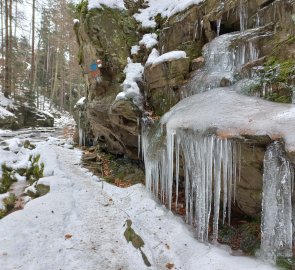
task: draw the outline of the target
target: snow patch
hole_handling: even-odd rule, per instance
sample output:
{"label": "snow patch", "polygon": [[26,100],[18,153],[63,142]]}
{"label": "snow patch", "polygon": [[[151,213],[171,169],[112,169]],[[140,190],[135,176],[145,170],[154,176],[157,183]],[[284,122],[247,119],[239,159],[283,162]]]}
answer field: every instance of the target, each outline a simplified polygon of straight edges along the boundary
{"label": "snow patch", "polygon": [[153,48],[146,62],[145,66],[147,66],[153,64],[153,63],[160,55],[159,51],[158,50],[154,48],[154,50]]}
{"label": "snow patch", "polygon": [[14,117],[15,115],[2,107],[0,107],[0,118],[4,119],[8,117]]}
{"label": "snow patch", "polygon": [[138,54],[139,50],[140,50],[140,46],[139,45],[135,45],[131,47],[131,55],[135,55]]}
{"label": "snow patch", "polygon": [[152,51],[152,52],[149,57],[146,63],[146,65],[152,64],[155,65],[165,62],[176,60],[180,59],[185,58],[187,57],[185,51],[172,51],[164,54],[157,57],[156,56],[158,51]]}
{"label": "snow patch", "polygon": [[7,193],[1,194],[0,195],[0,210],[5,210],[6,208],[4,202],[5,199],[8,198],[9,198],[10,194],[8,191]]}
{"label": "snow patch", "polygon": [[124,10],[126,9],[123,0],[88,0],[88,10],[98,8],[104,8],[104,6],[108,7],[108,8]]}
{"label": "snow patch", "polygon": [[200,3],[204,1],[202,0],[168,0],[170,1],[164,0],[148,0],[150,1],[145,1],[148,6],[147,8],[138,10],[140,12],[134,15],[134,16],[137,21],[141,23],[144,28],[154,28],[156,27],[156,23],[155,18],[158,14],[160,14],[162,18],[169,17],[174,15],[179,12],[180,12],[193,5],[199,4]]}
{"label": "snow patch", "polygon": [[150,34],[145,34],[143,37],[139,42],[140,45],[144,45],[147,49],[149,49],[153,47],[158,44],[158,42],[157,38],[158,38],[157,34],[153,33],[148,33]]}
{"label": "snow patch", "polygon": [[124,72],[126,75],[126,77],[122,85],[123,89],[123,91],[119,93],[116,97],[116,100],[128,99],[131,98],[135,104],[139,107],[141,107],[140,101],[141,93],[140,95],[140,90],[136,82],[142,80],[143,72],[144,72],[144,68],[141,63],[132,63],[132,62],[129,57],[128,59],[128,63],[124,70]]}

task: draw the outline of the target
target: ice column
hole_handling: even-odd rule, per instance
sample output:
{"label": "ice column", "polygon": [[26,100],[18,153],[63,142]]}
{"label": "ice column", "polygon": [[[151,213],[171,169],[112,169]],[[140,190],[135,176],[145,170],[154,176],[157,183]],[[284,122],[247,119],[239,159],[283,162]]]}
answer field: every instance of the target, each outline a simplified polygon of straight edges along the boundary
{"label": "ice column", "polygon": [[277,255],[290,256],[292,255],[292,203],[291,199],[293,188],[294,175],[294,170],[292,166],[284,156],[283,150],[280,142],[273,142],[267,149],[264,159],[263,189],[262,212],[262,235],[261,246],[262,256],[266,259],[275,260]]}
{"label": "ice column", "polygon": [[246,30],[247,30],[247,22],[248,18],[247,9],[247,0],[240,0],[239,14],[240,22],[240,31],[242,31],[242,32]]}

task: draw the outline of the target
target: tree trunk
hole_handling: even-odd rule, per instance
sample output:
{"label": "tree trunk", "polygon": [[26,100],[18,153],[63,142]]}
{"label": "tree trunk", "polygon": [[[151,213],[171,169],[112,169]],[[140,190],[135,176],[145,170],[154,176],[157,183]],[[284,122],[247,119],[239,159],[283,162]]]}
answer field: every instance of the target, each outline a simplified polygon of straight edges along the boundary
{"label": "tree trunk", "polygon": [[10,60],[10,56],[9,47],[10,49],[9,40],[9,5],[8,0],[5,0],[5,79],[4,96],[8,98],[11,93],[11,79]]}
{"label": "tree trunk", "polygon": [[13,43],[12,38],[13,40],[12,31],[12,24],[13,19],[12,12],[13,0],[10,0],[9,7],[9,48],[10,60],[8,64],[9,65],[10,73],[10,81],[11,79],[10,86],[10,94],[13,93],[14,93],[15,96],[14,87],[14,80],[13,67],[12,63],[13,51],[12,46],[13,48]]}
{"label": "tree trunk", "polygon": [[31,57],[31,81],[32,93],[33,91],[34,84],[35,66],[35,0],[33,0],[32,7],[32,40]]}
{"label": "tree trunk", "polygon": [[[1,0],[0,3],[0,11],[1,23],[0,21],[1,25],[1,57],[2,59],[0,60],[4,59],[4,8],[3,1]],[[5,80],[4,79],[4,73],[3,71],[0,73],[1,77],[1,89],[4,89]]]}

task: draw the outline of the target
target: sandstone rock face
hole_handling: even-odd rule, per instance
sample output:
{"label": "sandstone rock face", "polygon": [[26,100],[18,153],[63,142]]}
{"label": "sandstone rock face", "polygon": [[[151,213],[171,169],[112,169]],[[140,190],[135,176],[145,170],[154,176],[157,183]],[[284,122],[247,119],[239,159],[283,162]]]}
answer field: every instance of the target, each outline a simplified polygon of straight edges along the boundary
{"label": "sandstone rock face", "polygon": [[[87,11],[87,7],[81,7],[81,17],[80,24],[76,26],[77,39],[80,45],[80,62],[84,75],[87,86],[87,106],[86,111],[82,114],[87,118],[83,122],[83,129],[86,137],[85,141],[89,143],[99,143],[103,149],[115,154],[126,155],[137,160],[138,128],[138,118],[140,115],[138,108],[132,104],[130,100],[115,101],[117,95],[121,89],[121,84],[124,78],[123,71],[127,63],[127,59],[130,55],[130,47],[137,42],[136,27],[135,21],[127,12],[105,8]],[[101,76],[94,76],[91,74],[90,65],[98,59],[102,60]],[[136,5],[131,7],[136,9]],[[129,4],[133,5],[131,0]]]}
{"label": "sandstone rock face", "polygon": [[146,86],[149,103],[156,115],[162,115],[166,112],[173,106],[181,99],[181,95],[180,91],[181,87],[185,82],[185,77],[189,72],[189,68],[190,62],[189,58],[181,58],[183,59],[174,60],[161,63],[156,65],[152,65],[146,66],[144,74],[145,76]]}
{"label": "sandstone rock face", "polygon": [[45,112],[42,111],[32,107],[19,105],[15,113],[17,117],[17,126],[18,128],[29,127],[53,127],[54,123],[54,118],[50,115]]}
{"label": "sandstone rock face", "polygon": [[37,108],[19,104],[20,105],[15,105],[12,111],[14,115],[10,116],[0,117],[0,128],[7,129],[18,129],[28,127],[53,127],[54,123],[54,119],[53,116],[47,113],[37,109]]}
{"label": "sandstone rock face", "polygon": [[243,212],[252,217],[259,216],[261,212],[262,188],[263,166],[264,153],[266,148],[260,145],[253,144],[249,144],[241,143],[241,160],[240,175],[239,180],[236,184],[236,204]]}

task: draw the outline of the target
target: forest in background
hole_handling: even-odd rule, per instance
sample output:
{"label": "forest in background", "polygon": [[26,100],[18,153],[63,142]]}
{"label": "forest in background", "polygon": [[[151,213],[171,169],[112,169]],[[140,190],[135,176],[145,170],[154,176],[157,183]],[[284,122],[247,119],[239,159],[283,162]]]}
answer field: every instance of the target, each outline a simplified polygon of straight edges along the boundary
{"label": "forest in background", "polygon": [[[53,103],[61,108],[70,111],[83,90],[83,85],[81,71],[77,59],[77,54],[78,47],[75,34],[73,28],[73,20],[75,17],[75,4],[70,1],[64,0],[50,0],[43,3],[35,0],[26,1],[22,0],[1,0],[0,9],[1,16],[0,24],[1,36],[0,53],[0,88],[6,97],[10,97],[19,100],[34,104],[41,109],[44,103],[41,102],[40,96],[49,98]],[[28,19],[24,14],[28,11],[32,13],[28,23],[30,29],[23,31],[24,23]],[[20,8],[25,7],[25,12]]]}

